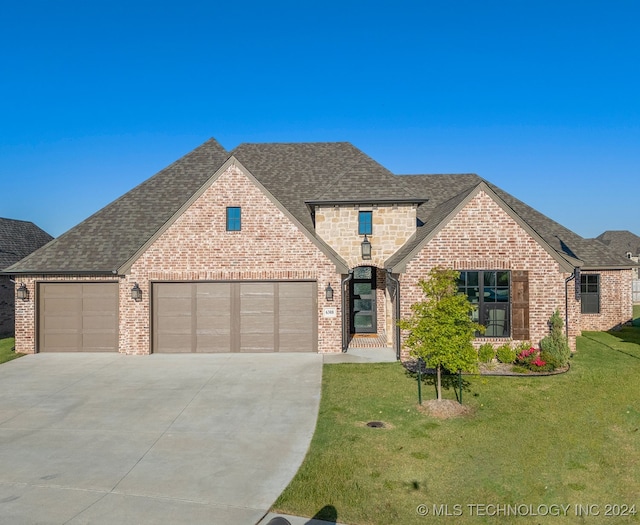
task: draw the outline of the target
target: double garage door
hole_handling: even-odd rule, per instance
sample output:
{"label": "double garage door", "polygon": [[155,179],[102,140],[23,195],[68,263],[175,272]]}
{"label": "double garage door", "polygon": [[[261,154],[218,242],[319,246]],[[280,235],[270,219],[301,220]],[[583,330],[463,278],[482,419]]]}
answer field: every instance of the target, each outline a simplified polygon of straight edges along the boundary
{"label": "double garage door", "polygon": [[[152,351],[168,353],[188,352],[317,352],[317,311],[316,300],[317,286],[315,282],[271,282],[220,282],[154,283],[152,290]],[[38,347],[41,352],[118,351],[118,283],[41,283],[39,290]]]}
{"label": "double garage door", "polygon": [[193,282],[189,283],[154,283],[153,288],[153,351],[160,353],[193,352],[308,352],[317,351],[317,329],[316,282]]}

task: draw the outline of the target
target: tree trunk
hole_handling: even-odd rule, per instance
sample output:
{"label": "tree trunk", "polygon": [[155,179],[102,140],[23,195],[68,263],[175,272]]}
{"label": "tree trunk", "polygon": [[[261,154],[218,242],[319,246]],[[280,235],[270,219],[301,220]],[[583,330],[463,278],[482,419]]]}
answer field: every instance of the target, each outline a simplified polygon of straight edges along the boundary
{"label": "tree trunk", "polygon": [[437,364],[437,401],[441,401],[442,400],[441,389],[441,366]]}

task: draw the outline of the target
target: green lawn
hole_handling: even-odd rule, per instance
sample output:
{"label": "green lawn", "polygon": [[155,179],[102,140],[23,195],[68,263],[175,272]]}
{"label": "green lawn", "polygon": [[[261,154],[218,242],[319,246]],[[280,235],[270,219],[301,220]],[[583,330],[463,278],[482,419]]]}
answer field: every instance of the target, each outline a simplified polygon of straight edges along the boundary
{"label": "green lawn", "polygon": [[[332,517],[351,525],[378,524],[473,524],[640,523],[640,346],[610,333],[590,332],[581,337],[569,373],[550,377],[466,377],[465,403],[475,411],[472,416],[440,421],[417,412],[417,384],[398,363],[325,365],[319,419],[310,450],[296,477],[274,505],[276,511],[311,517]],[[620,514],[624,505],[636,505],[635,517],[608,517],[604,513]],[[577,517],[576,505],[589,506],[599,516]],[[375,420],[387,423],[390,429],[367,428],[364,423]],[[417,506],[426,505],[428,517],[418,516]],[[433,397],[433,387],[425,384],[424,397]],[[531,504],[537,516],[524,516]],[[455,399],[454,390],[447,390],[444,397]],[[497,511],[512,515],[495,517]],[[434,511],[451,515],[434,516]]]}
{"label": "green lawn", "polygon": [[25,354],[15,353],[13,349],[15,342],[14,338],[0,338],[0,364],[22,356]]}

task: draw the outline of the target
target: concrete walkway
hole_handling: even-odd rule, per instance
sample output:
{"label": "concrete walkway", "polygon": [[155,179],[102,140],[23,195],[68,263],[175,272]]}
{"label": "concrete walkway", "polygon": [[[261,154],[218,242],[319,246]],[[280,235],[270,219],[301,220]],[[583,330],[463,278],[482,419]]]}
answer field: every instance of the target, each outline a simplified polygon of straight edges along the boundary
{"label": "concrete walkway", "polygon": [[169,523],[251,525],[260,521],[299,468],[314,432],[320,397],[322,355],[314,354],[229,355],[231,354],[124,356],[113,354],[40,354],[21,358],[0,366],[0,510],[2,524],[152,524]]}

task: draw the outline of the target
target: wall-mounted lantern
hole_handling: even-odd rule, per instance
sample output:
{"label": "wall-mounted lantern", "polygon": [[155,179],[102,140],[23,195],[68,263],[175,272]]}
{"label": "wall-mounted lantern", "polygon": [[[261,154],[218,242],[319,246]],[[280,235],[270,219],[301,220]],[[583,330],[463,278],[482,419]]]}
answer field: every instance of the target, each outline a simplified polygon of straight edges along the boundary
{"label": "wall-mounted lantern", "polygon": [[137,282],[136,282],[131,290],[131,297],[134,301],[138,302],[142,300],[142,291],[139,286]]}
{"label": "wall-mounted lantern", "polygon": [[362,259],[365,260],[370,260],[371,258],[371,244],[367,237],[366,233],[363,242],[362,240],[361,247],[361,251]]}
{"label": "wall-mounted lantern", "polygon": [[334,291],[329,283],[325,289],[325,296],[327,301],[333,301],[334,295]]}
{"label": "wall-mounted lantern", "polygon": [[17,298],[25,301],[29,299],[29,291],[24,283],[21,283],[21,284],[17,291]]}

